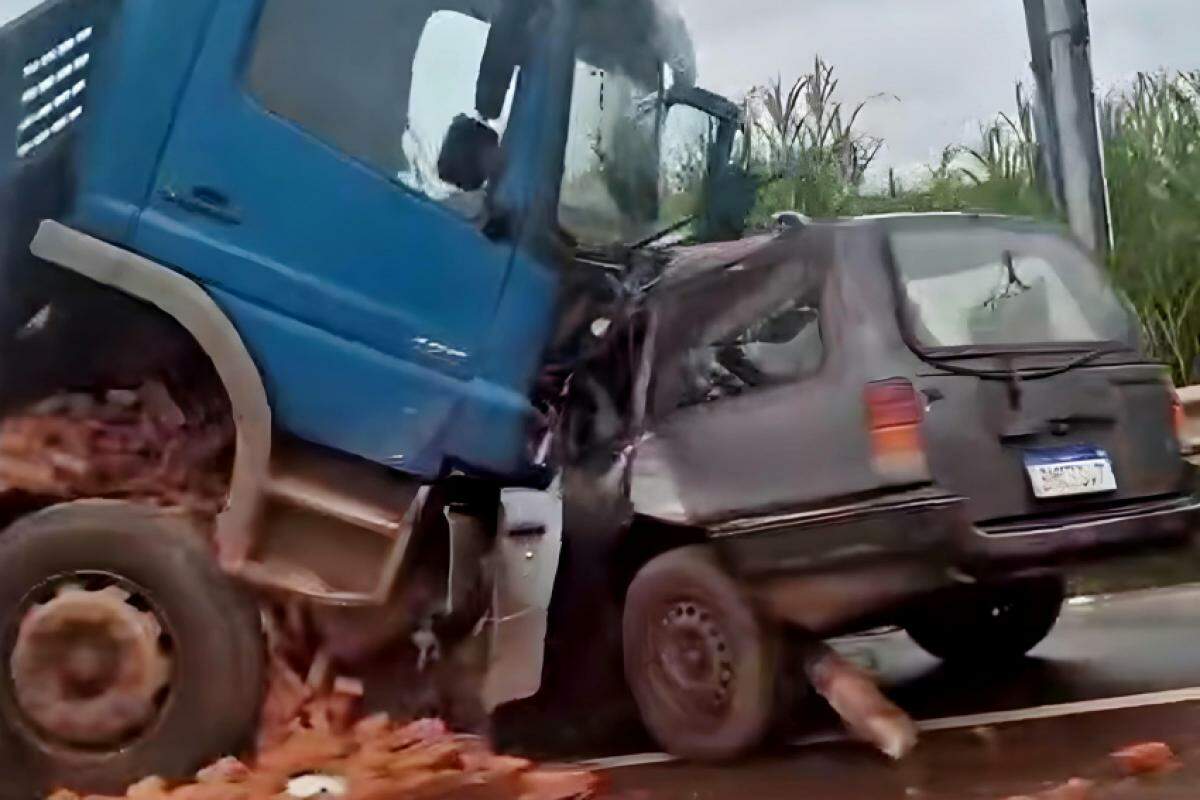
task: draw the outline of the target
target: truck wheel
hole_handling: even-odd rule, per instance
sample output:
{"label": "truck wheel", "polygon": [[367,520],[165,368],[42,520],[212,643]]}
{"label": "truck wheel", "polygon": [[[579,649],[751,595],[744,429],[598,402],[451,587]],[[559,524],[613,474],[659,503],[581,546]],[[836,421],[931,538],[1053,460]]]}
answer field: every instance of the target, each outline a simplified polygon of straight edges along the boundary
{"label": "truck wheel", "polygon": [[145,776],[182,777],[217,757],[237,753],[251,740],[264,688],[264,648],[257,606],[217,567],[204,542],[183,517],[119,502],[85,501],[52,508],[17,521],[0,538],[0,644],[0,759],[24,792],[43,792],[60,787],[89,792],[121,793],[131,783]]}
{"label": "truck wheel", "polygon": [[649,561],[636,575],[627,593],[622,625],[625,674],[647,728],[662,747],[678,756],[699,760],[725,760],[741,755],[759,744],[773,722],[779,646],[776,631],[756,614],[735,580],[721,566],[710,549],[702,545],[672,550]]}
{"label": "truck wheel", "polygon": [[947,662],[978,662],[1016,659],[1025,655],[1047,636],[1058,620],[1065,594],[1064,582],[1059,576],[1024,579],[997,585],[979,585],[961,588],[938,595],[908,618],[904,626],[912,639],[927,652]]}

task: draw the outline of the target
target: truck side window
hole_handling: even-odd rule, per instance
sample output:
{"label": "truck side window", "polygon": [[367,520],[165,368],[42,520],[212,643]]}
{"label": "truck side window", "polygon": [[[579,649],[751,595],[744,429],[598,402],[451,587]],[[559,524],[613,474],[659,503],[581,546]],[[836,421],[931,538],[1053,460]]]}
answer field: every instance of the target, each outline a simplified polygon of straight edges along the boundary
{"label": "truck side window", "polygon": [[[266,0],[246,78],[248,91],[271,112],[285,118],[334,147],[416,191],[472,217],[481,209],[483,180],[471,181],[480,165],[495,164],[508,106],[499,121],[480,121],[475,110],[476,87],[490,23],[461,9],[473,4],[446,0],[356,0],[350,4],[323,0]],[[455,148],[447,160],[440,159],[453,142]],[[442,180],[448,174],[455,183]]]}
{"label": "truck side window", "polygon": [[686,369],[687,380],[682,405],[687,406],[716,400],[759,388],[794,382],[814,375],[823,363],[825,351],[820,328],[820,310],[816,304],[800,300],[788,300],[775,308],[766,316],[733,336],[694,348],[688,353]]}
{"label": "truck side window", "polygon": [[473,124],[466,129],[490,128],[499,140],[505,128],[512,97],[511,85],[504,110],[499,120],[480,122],[475,111],[476,90],[482,58],[487,44],[489,25],[473,17],[453,11],[440,11],[433,14],[426,25],[414,61],[408,127],[403,141],[409,167],[400,177],[406,184],[431,197],[457,207],[460,201],[471,199],[461,196],[476,191],[444,180],[445,163],[438,163],[445,156],[452,157],[446,136],[456,119],[469,118]]}

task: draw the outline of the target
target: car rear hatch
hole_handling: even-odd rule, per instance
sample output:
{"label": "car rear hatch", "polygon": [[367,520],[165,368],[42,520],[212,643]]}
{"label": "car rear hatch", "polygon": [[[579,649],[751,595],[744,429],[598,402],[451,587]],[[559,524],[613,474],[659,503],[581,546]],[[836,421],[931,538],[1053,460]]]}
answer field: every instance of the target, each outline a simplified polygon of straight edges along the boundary
{"label": "car rear hatch", "polygon": [[923,428],[931,471],[936,482],[967,498],[971,518],[985,527],[1032,517],[1073,514],[1099,507],[1119,508],[1133,503],[1153,501],[1180,492],[1185,478],[1185,463],[1180,457],[1169,388],[1156,364],[1080,367],[1056,376],[1018,383],[967,376],[926,375],[918,383],[930,402]]}
{"label": "car rear hatch", "polygon": [[924,362],[915,382],[928,406],[922,428],[934,481],[967,498],[971,518],[984,529],[1023,521],[1150,504],[1182,492],[1188,469],[1180,454],[1173,393],[1163,368],[1139,353],[1135,320],[1085,253],[1066,236],[1037,224],[992,218],[910,219],[893,227],[889,237],[896,274],[901,319],[911,348]]}

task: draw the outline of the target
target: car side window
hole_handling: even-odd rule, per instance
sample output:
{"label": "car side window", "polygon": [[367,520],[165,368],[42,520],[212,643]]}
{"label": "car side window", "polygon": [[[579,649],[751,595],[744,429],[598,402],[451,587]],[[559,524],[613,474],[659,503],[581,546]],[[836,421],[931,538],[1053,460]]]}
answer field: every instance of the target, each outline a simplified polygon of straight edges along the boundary
{"label": "car side window", "polygon": [[271,112],[294,123],[312,135],[413,190],[472,217],[481,211],[483,186],[499,161],[499,145],[512,93],[499,120],[482,121],[475,110],[477,84],[490,26],[484,19],[449,7],[465,5],[448,0],[356,0],[348,5],[321,0],[266,0],[246,75],[247,90]]}
{"label": "car side window", "polygon": [[824,360],[825,348],[821,333],[819,303],[802,299],[788,299],[746,328],[719,341],[707,342],[689,351],[687,358],[687,380],[682,405],[686,406],[709,402],[753,390],[798,381],[816,374]]}

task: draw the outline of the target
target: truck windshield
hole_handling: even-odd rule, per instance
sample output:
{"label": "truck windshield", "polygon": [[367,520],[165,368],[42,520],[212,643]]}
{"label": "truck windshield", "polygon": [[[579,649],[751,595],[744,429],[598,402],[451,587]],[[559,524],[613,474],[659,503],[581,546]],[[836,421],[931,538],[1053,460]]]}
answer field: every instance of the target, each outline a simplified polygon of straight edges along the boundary
{"label": "truck windshield", "polygon": [[581,61],[577,63],[560,203],[560,224],[583,244],[599,246],[633,241],[686,219],[697,212],[715,120],[707,114],[689,106],[665,104],[662,84],[652,84]]}
{"label": "truck windshield", "polygon": [[1138,337],[1132,317],[1088,255],[1063,235],[1043,229],[1016,229],[973,219],[969,222],[899,226],[890,233],[890,244],[908,320],[919,342],[929,348],[1115,342],[1135,346]]}

